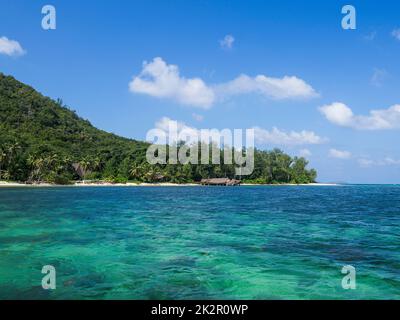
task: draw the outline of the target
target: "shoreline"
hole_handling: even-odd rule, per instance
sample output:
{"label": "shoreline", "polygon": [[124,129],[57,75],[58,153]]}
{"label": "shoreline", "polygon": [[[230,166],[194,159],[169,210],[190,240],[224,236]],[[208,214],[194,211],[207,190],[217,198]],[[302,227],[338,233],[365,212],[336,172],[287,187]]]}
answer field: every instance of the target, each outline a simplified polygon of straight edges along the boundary
{"label": "shoreline", "polygon": [[[76,183],[69,185],[60,185],[48,183],[32,184],[28,184],[16,182],[10,182],[0,181],[0,188],[3,187],[53,187],[199,187],[204,186],[199,183],[181,183],[183,184],[174,183],[112,183],[104,182],[100,183],[86,183],[82,182]],[[292,184],[288,183],[284,184],[258,184],[244,183],[239,186],[340,186],[340,184],[334,183],[320,183],[298,184]]]}

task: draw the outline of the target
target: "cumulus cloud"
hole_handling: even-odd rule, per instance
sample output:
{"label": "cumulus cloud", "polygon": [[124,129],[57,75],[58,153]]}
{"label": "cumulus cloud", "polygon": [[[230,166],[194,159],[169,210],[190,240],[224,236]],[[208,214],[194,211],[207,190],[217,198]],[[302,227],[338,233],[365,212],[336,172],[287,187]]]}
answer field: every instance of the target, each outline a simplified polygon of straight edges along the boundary
{"label": "cumulus cloud", "polygon": [[0,54],[2,54],[10,56],[20,56],[25,54],[26,52],[18,42],[14,40],[8,39],[8,38],[4,36],[0,38]]}
{"label": "cumulus cloud", "polygon": [[387,157],[383,160],[384,162],[384,164],[389,165],[400,165],[400,160],[391,158],[392,157]]}
{"label": "cumulus cloud", "polygon": [[133,78],[129,85],[130,92],[144,94],[160,98],[168,98],[176,101],[181,104],[186,105],[205,108],[210,108],[216,101],[228,98],[235,95],[256,93],[272,99],[301,99],[319,96],[312,87],[303,80],[294,76],[285,76],[282,78],[274,78],[263,75],[259,75],[253,78],[246,75],[242,75],[233,80],[226,83],[211,85],[206,84],[201,78],[186,78],[181,76],[177,65],[168,65],[162,58],[158,57],[149,63],[144,62],[142,72]]}
{"label": "cumulus cloud", "polygon": [[339,150],[333,148],[329,150],[329,156],[333,158],[341,159],[346,160],[346,159],[350,159],[352,155],[349,151],[345,151]]}
{"label": "cumulus cloud", "polygon": [[303,145],[307,145],[322,144],[328,140],[319,136],[313,132],[304,130],[299,132],[294,131],[286,132],[274,127],[270,131],[259,127],[253,127],[255,135],[255,139],[258,144],[263,145],[271,145],[288,146]]}
{"label": "cumulus cloud", "polygon": [[358,162],[360,166],[365,168],[368,167],[372,166],[374,163],[374,161],[373,160],[361,158],[362,159],[358,159]]}
{"label": "cumulus cloud", "polygon": [[400,166],[400,160],[398,159],[394,159],[390,157],[386,157],[386,158],[379,160],[374,160],[363,158],[358,159],[358,162],[361,167],[366,168],[374,166]]}
{"label": "cumulus cloud", "polygon": [[240,75],[240,76],[229,82],[218,86],[219,93],[223,96],[230,96],[242,94],[256,93],[269,98],[279,99],[309,98],[319,96],[312,87],[303,80],[293,76],[285,76],[282,78],[278,78],[268,77],[264,75],[259,75],[255,77],[250,77],[246,75]]}
{"label": "cumulus cloud", "polygon": [[232,49],[235,38],[231,35],[226,35],[223,40],[220,40],[220,44],[221,48],[226,49]]}
{"label": "cumulus cloud", "polygon": [[205,84],[204,81],[199,78],[191,78],[187,79],[180,76],[179,69],[177,65],[169,65],[164,62],[162,58],[158,57],[149,63],[144,62],[142,71],[139,75],[133,78],[129,85],[130,91],[137,93],[141,93],[160,98],[170,98],[175,100],[182,104],[198,107],[209,108],[213,103],[215,99],[215,95],[212,89]]}
{"label": "cumulus cloud", "polygon": [[[191,127],[182,122],[175,120],[173,120],[167,117],[163,117],[155,123],[155,128],[163,131],[166,133],[170,143],[174,143],[178,142],[177,140],[189,141],[200,136],[200,132],[197,128]],[[177,138],[182,136],[182,139]]]}
{"label": "cumulus cloud", "polygon": [[196,143],[200,140],[205,143],[209,143],[211,142],[219,146],[226,145],[233,145],[241,149],[242,145],[237,146],[233,140],[232,134],[235,131],[227,129],[223,130],[213,129],[199,129],[195,127],[190,126],[183,122],[171,119],[168,117],[164,117],[155,123],[155,129],[158,129],[162,131],[167,139],[169,144],[172,144],[180,142],[185,142],[189,144]]}
{"label": "cumulus cloud", "polygon": [[398,29],[394,29],[391,34],[394,38],[400,41],[400,28],[396,28]]}
{"label": "cumulus cloud", "polygon": [[325,116],[327,120],[334,124],[341,126],[362,130],[375,130],[396,129],[400,128],[400,105],[393,105],[387,109],[371,110],[368,115],[355,115],[351,109],[346,105],[340,102],[336,102],[329,105],[326,105],[319,108],[320,112]]}
{"label": "cumulus cloud", "polygon": [[[302,131],[298,132],[294,131],[286,132],[274,127],[271,131],[258,127],[253,127],[255,139],[255,143],[261,145],[288,146],[322,144],[328,140],[320,137],[311,131]],[[170,119],[169,117],[163,117],[155,123],[155,128],[163,131],[167,133],[167,137],[179,137],[179,140],[188,141],[201,135],[201,129],[196,128],[179,121]],[[302,151],[303,156],[310,156],[311,152],[304,148]],[[218,135],[215,135],[215,141],[213,135],[211,138],[212,141],[219,143],[219,139]],[[177,140],[172,139],[173,143]]]}

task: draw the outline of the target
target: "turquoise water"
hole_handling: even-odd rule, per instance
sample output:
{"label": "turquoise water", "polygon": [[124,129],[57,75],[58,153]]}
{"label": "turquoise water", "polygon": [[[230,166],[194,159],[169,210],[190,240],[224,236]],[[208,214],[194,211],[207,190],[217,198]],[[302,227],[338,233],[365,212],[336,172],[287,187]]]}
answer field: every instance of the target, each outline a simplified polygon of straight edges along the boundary
{"label": "turquoise water", "polygon": [[[327,187],[266,186],[244,187],[182,187],[4,188],[0,189],[0,299],[289,299],[400,299],[400,186],[349,186]],[[53,265],[57,272],[57,290],[44,290],[41,286],[41,270],[44,265]],[[343,290],[341,284],[342,278],[341,269],[345,264],[355,266],[357,273],[355,290]]]}

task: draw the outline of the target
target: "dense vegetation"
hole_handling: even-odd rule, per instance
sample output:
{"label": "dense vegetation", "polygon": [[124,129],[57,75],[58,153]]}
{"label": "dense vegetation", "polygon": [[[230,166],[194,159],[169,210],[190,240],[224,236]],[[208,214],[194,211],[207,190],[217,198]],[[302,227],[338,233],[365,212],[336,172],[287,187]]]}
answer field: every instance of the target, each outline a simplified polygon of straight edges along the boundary
{"label": "dense vegetation", "polygon": [[[129,180],[145,182],[167,181],[180,183],[198,181],[203,178],[224,177],[235,178],[234,165],[193,165],[189,164],[169,165],[149,165],[145,157],[148,143],[124,138],[96,129],[87,121],[77,116],[75,112],[64,106],[61,100],[55,101],[43,96],[30,87],[0,73],[0,179],[5,180],[39,182],[43,181],[64,184],[78,179],[95,180],[104,180],[116,182],[125,182]],[[314,182],[316,175],[315,169],[306,170],[307,162],[304,158],[293,158],[276,149],[270,152],[255,150],[255,171],[245,180],[260,183],[303,183]]]}

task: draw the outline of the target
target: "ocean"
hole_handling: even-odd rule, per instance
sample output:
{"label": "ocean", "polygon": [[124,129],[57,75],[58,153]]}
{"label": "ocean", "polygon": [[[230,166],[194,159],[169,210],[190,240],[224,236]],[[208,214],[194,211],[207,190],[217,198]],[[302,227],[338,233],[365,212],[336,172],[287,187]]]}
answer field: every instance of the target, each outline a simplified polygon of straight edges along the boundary
{"label": "ocean", "polygon": [[[0,299],[400,299],[400,185],[345,185],[340,186],[252,186],[230,187],[90,187],[0,188]],[[54,266],[56,273],[56,290],[42,289],[42,266]],[[342,285],[344,265],[355,269],[355,289],[345,289]]]}

